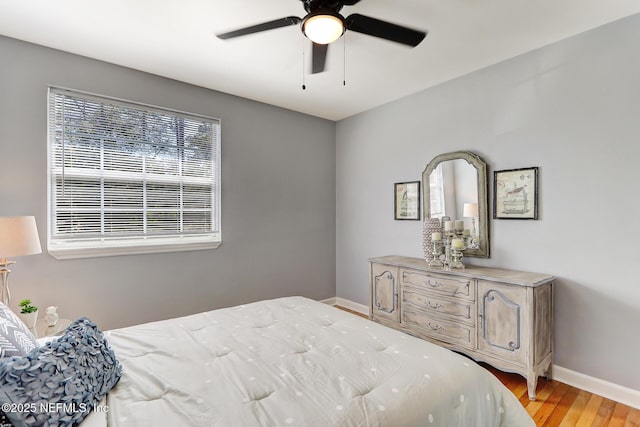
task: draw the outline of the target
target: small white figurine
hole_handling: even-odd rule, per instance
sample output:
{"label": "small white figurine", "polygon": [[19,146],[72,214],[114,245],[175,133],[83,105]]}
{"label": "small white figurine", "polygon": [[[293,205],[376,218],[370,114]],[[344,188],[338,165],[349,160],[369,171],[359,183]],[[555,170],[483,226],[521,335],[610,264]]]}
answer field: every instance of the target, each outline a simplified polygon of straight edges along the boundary
{"label": "small white figurine", "polygon": [[49,327],[54,326],[57,322],[59,317],[57,313],[56,314],[57,306],[51,306],[46,308],[46,312],[45,319],[46,322]]}

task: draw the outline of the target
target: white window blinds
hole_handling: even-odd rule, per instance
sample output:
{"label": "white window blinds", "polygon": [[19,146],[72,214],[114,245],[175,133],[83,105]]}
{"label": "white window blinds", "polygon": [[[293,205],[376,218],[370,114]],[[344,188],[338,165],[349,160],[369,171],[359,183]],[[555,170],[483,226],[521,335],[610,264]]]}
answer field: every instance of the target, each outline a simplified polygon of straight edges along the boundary
{"label": "white window blinds", "polygon": [[49,88],[49,253],[58,258],[81,257],[128,253],[162,252],[216,247],[220,242],[220,175],[219,146],[220,122],[215,119],[57,88]]}

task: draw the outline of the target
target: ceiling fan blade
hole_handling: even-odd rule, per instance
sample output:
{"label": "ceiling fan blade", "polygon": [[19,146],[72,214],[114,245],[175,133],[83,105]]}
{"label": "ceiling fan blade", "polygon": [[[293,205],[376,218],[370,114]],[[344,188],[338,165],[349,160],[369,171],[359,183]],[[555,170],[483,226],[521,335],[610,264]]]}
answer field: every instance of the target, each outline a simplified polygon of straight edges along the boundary
{"label": "ceiling fan blade", "polygon": [[312,43],[312,74],[322,73],[325,69],[326,59],[328,48],[328,44],[322,44]]}
{"label": "ceiling fan blade", "polygon": [[373,18],[358,14],[353,14],[346,18],[346,28],[353,31],[407,45],[414,47],[418,45],[426,36],[427,32],[412,29],[402,26]]}
{"label": "ceiling fan blade", "polygon": [[232,38],[251,34],[283,27],[295,25],[300,23],[303,19],[293,16],[282,18],[252,26],[216,35],[219,38],[224,40]]}
{"label": "ceiling fan blade", "polygon": [[346,0],[342,2],[343,4],[344,5],[349,6],[357,4],[360,0]]}

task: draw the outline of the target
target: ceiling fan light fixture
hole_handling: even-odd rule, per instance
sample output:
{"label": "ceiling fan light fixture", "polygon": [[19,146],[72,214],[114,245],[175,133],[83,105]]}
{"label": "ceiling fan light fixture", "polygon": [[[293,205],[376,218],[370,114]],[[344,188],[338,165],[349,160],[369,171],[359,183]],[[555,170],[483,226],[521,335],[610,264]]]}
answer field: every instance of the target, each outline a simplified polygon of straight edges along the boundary
{"label": "ceiling fan light fixture", "polygon": [[345,27],[343,19],[340,15],[323,12],[322,13],[314,14],[306,18],[302,25],[302,31],[305,36],[313,42],[319,44],[329,44],[339,39],[345,31]]}

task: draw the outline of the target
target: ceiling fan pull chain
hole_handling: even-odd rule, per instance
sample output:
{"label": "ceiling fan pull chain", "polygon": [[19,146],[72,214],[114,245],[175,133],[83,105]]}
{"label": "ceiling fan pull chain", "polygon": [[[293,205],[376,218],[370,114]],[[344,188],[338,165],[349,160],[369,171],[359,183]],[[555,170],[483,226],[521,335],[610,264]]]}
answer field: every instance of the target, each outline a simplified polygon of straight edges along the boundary
{"label": "ceiling fan pull chain", "polygon": [[346,86],[346,39],[347,37],[346,32],[343,36],[343,86]]}
{"label": "ceiling fan pull chain", "polygon": [[304,37],[300,40],[302,40],[302,68],[302,90],[306,90],[305,79],[305,51],[304,47],[305,45],[305,41]]}

